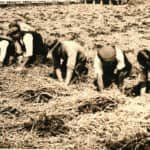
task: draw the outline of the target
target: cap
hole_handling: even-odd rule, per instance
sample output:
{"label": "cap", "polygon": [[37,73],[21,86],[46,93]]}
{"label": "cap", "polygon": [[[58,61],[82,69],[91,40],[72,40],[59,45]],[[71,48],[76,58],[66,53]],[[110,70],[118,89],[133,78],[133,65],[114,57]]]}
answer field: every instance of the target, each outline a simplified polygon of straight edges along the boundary
{"label": "cap", "polygon": [[115,59],[116,53],[115,47],[111,46],[107,45],[109,46],[102,46],[98,51],[98,55],[105,61],[113,61]]}
{"label": "cap", "polygon": [[9,24],[9,28],[8,35],[9,35],[13,37],[18,37],[19,35],[20,28],[18,24],[15,22],[13,22]]}

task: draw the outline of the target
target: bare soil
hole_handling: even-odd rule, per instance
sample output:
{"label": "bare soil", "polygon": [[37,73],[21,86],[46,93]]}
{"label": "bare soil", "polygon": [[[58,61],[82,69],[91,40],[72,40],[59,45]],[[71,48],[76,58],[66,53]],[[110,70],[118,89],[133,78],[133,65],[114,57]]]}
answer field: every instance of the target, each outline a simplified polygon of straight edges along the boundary
{"label": "bare soil", "polygon": [[61,40],[73,38],[82,44],[88,59],[89,74],[87,79],[71,85],[67,87],[53,79],[49,75],[52,71],[52,64],[44,65],[35,65],[22,72],[15,71],[15,66],[11,66],[0,69],[0,148],[42,148],[70,150],[72,149],[89,150],[110,150],[121,149],[125,150],[130,149],[146,150],[150,149],[150,97],[148,94],[140,97],[128,97],[117,89],[115,85],[106,90],[102,93],[97,92],[93,82],[94,78],[93,61],[96,49],[98,49],[99,45],[109,43],[114,44],[123,49],[126,53],[133,66],[133,71],[130,77],[125,80],[125,87],[130,87],[138,82],[138,65],[136,59],[136,55],[138,51],[144,48],[150,48],[150,3],[147,1],[142,1],[142,3],[132,3],[128,5],[116,6],[86,5],[82,4],[72,5],[53,5],[10,7],[0,8],[0,29],[4,34],[7,30],[7,26],[10,21],[17,19],[27,22],[34,27],[38,32],[42,34],[44,41],[47,43],[56,38]]}

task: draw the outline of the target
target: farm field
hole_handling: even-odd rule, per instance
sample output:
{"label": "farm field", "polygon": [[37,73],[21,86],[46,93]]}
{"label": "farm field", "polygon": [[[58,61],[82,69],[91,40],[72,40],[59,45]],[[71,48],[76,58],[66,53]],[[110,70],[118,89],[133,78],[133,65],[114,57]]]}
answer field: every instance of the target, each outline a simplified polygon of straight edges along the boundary
{"label": "farm field", "polygon": [[56,38],[60,40],[74,39],[83,46],[88,58],[88,64],[89,72],[88,76],[75,84],[69,85],[68,87],[49,77],[49,75],[53,70],[51,62],[45,64],[35,65],[21,72],[15,71],[15,66],[0,68],[0,148],[40,148],[61,150],[115,150],[119,149],[124,150],[130,149],[145,150],[150,150],[150,95],[147,94],[140,97],[129,97],[119,91],[114,85],[102,93],[97,92],[93,83],[94,77],[93,60],[96,49],[98,49],[100,44],[104,44],[108,43],[116,45],[125,51],[129,59],[133,66],[133,70],[131,76],[125,80],[125,87],[129,88],[138,83],[139,67],[136,59],[136,55],[138,51],[144,48],[150,48],[150,4],[147,0],[142,3],[138,3],[119,6],[107,5],[103,6],[90,4],[86,5],[82,4],[62,5],[21,6],[0,8],[0,32],[3,33],[7,32],[8,23],[15,19],[19,19],[32,25],[42,36],[45,43],[48,43]]}

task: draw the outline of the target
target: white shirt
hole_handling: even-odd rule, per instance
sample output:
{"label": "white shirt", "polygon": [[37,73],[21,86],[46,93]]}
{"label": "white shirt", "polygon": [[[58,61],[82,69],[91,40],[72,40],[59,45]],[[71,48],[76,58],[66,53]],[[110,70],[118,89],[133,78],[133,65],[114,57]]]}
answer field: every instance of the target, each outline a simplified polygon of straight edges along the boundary
{"label": "white shirt", "polygon": [[115,50],[116,48],[116,52],[117,66],[117,70],[120,70],[124,68],[125,67],[125,63],[124,56],[122,50],[116,47]]}
{"label": "white shirt", "polygon": [[24,57],[29,57],[33,56],[33,37],[31,33],[26,33],[23,37],[23,41],[25,46],[25,50],[26,50],[24,54]]}

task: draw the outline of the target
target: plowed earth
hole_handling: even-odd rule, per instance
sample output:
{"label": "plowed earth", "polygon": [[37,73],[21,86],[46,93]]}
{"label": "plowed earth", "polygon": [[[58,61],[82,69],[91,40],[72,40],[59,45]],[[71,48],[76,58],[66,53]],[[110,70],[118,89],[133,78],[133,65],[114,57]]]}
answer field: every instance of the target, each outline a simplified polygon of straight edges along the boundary
{"label": "plowed earth", "polygon": [[148,94],[144,96],[132,98],[125,95],[118,90],[115,86],[106,90],[102,93],[97,92],[93,84],[94,77],[92,64],[95,52],[99,44],[109,43],[114,44],[123,49],[126,53],[134,68],[131,77],[127,78],[125,82],[125,87],[130,87],[138,82],[138,65],[136,61],[136,53],[143,48],[150,48],[150,4],[147,0],[147,2],[140,4],[117,6],[83,5],[85,4],[73,5],[51,5],[15,7],[10,7],[0,8],[0,27],[1,31],[6,32],[8,23],[14,19],[18,19],[27,22],[35,28],[43,36],[44,42],[48,42],[56,38],[63,40],[72,37],[83,45],[88,58],[89,73],[87,79],[76,84],[71,85],[67,87],[48,76],[52,71],[52,64],[44,65],[36,65],[29,68],[22,72],[15,72],[15,66],[4,67],[0,69],[0,148],[33,148],[66,149],[92,150],[113,149],[139,149],[143,146],[148,150],[150,147],[150,97]]}

